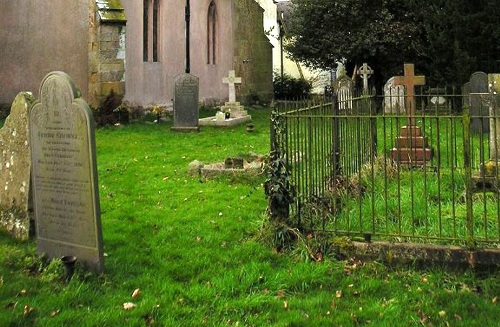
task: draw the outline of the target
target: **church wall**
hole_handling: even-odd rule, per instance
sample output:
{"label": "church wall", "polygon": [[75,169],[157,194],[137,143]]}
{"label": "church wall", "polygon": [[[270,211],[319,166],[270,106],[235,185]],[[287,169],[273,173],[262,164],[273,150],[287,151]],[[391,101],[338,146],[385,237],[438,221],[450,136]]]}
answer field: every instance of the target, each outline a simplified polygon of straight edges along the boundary
{"label": "church wall", "polygon": [[235,19],[234,32],[235,46],[234,50],[235,68],[236,72],[242,77],[242,83],[239,90],[239,101],[247,103],[253,103],[257,101],[261,103],[268,103],[273,97],[272,70],[272,46],[263,28],[263,14],[264,10],[257,2],[244,0],[235,0]]}
{"label": "church wall", "polygon": [[70,75],[82,92],[85,99],[88,94],[88,60],[89,0],[56,0],[44,1],[22,0],[11,1],[1,0],[0,19],[2,26],[0,33],[0,68],[0,104],[10,104],[18,92],[26,90],[32,91],[37,97],[39,85],[46,74],[55,70],[64,71]]}
{"label": "church wall", "polygon": [[[186,53],[185,24],[185,0],[163,0],[160,4],[160,17],[159,58],[158,62],[143,62],[143,1],[133,0],[121,0],[127,16],[126,67],[126,92],[125,99],[133,105],[150,106],[154,104],[169,104],[173,97],[173,82],[176,75],[185,72]],[[200,78],[200,101],[214,99],[223,99],[228,97],[227,86],[221,82],[232,67],[232,0],[216,0],[217,10],[217,20],[216,65],[207,65],[207,19],[210,0],[191,0],[191,15],[190,72]]]}

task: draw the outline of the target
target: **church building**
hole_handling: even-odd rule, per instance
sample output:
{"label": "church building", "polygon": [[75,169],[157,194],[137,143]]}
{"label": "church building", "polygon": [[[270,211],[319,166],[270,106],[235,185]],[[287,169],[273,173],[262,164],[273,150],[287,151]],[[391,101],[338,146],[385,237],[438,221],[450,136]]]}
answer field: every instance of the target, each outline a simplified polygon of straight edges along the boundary
{"label": "church building", "polygon": [[[52,0],[48,1],[26,0],[7,1],[1,0],[0,23],[0,104],[10,104],[19,91],[31,90],[37,95],[39,83],[48,72],[56,70],[64,71],[72,77],[91,106],[97,108],[111,92],[124,96],[124,100],[134,106],[168,105],[172,102],[175,76],[186,71],[186,22],[189,21],[190,73],[199,77],[200,85],[200,101],[210,104],[217,104],[227,100],[228,94],[227,85],[221,82],[230,70],[235,70],[237,76],[242,78],[242,83],[238,85],[237,95],[240,102],[268,102],[272,97],[272,46],[264,31],[263,20],[264,9],[254,0]],[[186,11],[188,1],[190,5]]]}

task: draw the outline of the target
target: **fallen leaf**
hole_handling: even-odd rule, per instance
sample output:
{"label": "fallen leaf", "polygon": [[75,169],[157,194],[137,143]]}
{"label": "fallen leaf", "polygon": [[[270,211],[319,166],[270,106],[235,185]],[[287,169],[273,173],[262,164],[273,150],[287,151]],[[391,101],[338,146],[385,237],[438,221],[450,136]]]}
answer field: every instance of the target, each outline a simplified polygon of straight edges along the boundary
{"label": "fallen leaf", "polygon": [[23,312],[24,316],[28,316],[30,314],[34,311],[34,308],[27,305],[25,305],[24,308]]}
{"label": "fallen leaf", "polygon": [[337,290],[336,293],[336,298],[341,298],[342,296],[342,291],[341,290]]}
{"label": "fallen leaf", "polygon": [[125,310],[131,310],[135,308],[136,308],[136,304],[129,302],[127,302],[123,304],[124,311]]}
{"label": "fallen leaf", "polygon": [[286,301],[284,301],[283,304],[284,309],[288,309],[288,302]]}
{"label": "fallen leaf", "polygon": [[134,290],[131,296],[134,300],[135,299],[141,295],[141,292],[139,288],[138,288]]}
{"label": "fallen leaf", "polygon": [[457,314],[454,315],[455,319],[455,320],[460,321],[462,321],[463,320],[461,316]]}
{"label": "fallen leaf", "polygon": [[492,300],[492,303],[496,305],[498,302],[498,297],[494,297]]}
{"label": "fallen leaf", "polygon": [[28,293],[27,292],[25,289],[21,290],[17,295],[18,297],[22,297],[27,296]]}
{"label": "fallen leaf", "polygon": [[443,310],[442,310],[438,312],[439,316],[439,317],[444,318],[446,316],[446,312]]}
{"label": "fallen leaf", "polygon": [[54,317],[60,313],[60,309],[58,309],[53,311],[52,311],[50,315],[52,317]]}

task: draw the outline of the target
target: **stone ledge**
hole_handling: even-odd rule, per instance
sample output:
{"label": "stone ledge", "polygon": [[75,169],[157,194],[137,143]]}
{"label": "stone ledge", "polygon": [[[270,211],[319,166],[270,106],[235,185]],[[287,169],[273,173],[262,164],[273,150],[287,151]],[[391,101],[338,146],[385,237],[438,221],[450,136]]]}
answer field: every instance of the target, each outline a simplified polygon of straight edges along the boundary
{"label": "stone ledge", "polygon": [[210,117],[199,119],[199,125],[202,126],[206,126],[227,127],[234,126],[246,123],[251,121],[251,115],[246,115],[248,116],[236,117],[222,120],[218,120],[217,121],[215,117]]}
{"label": "stone ledge", "polygon": [[352,242],[352,246],[342,247],[341,254],[351,257],[355,257],[359,259],[379,260],[389,264],[414,264],[422,266],[428,266],[433,264],[437,264],[455,268],[472,268],[476,269],[487,268],[500,268],[500,249],[484,249],[472,250],[456,246],[428,245],[430,244],[408,243],[372,242]]}

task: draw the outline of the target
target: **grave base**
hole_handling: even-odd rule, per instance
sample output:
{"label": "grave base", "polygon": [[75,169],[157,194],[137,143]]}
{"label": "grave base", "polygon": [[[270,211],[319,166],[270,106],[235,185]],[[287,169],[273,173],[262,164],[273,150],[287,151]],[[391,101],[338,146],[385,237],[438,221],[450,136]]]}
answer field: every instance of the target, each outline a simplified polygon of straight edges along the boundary
{"label": "grave base", "polygon": [[200,130],[200,128],[198,127],[171,127],[171,130],[177,132],[199,132]]}
{"label": "grave base", "polygon": [[206,126],[227,127],[234,126],[246,123],[251,121],[251,117],[252,116],[248,115],[247,116],[235,117],[231,117],[227,119],[221,120],[216,120],[215,116],[199,119],[199,125],[202,126]]}
{"label": "grave base", "polygon": [[426,166],[432,159],[432,149],[427,147],[427,140],[423,137],[419,126],[412,125],[408,126],[402,126],[400,134],[396,139],[396,146],[391,151],[391,159],[400,164],[412,166]]}

